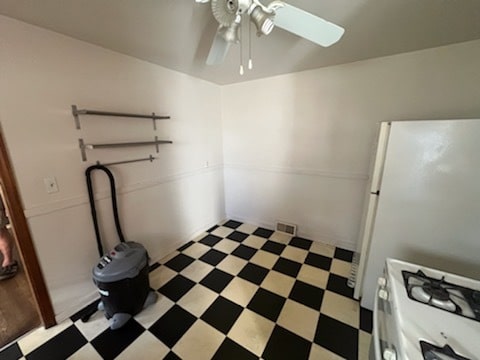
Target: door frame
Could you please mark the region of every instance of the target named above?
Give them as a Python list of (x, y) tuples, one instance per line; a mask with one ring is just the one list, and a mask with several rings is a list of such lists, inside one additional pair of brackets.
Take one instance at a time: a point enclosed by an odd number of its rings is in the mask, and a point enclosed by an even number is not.
[(4, 139), (3, 131), (0, 127), (0, 181), (4, 191), (4, 197), (5, 205), (8, 210), (9, 218), (12, 228), (16, 245), (19, 253), (22, 259), (23, 264), (28, 281), (38, 313), (44, 327), (47, 328), (56, 325), (55, 317), (51, 301), (37, 256), (33, 243), (30, 231), (25, 216), (13, 169)]

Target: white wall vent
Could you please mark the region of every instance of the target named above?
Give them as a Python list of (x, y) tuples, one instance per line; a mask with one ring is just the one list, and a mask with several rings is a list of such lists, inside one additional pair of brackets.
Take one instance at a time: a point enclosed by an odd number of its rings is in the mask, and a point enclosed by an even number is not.
[(276, 226), (276, 231), (280, 232), (285, 233), (292, 236), (296, 236), (297, 230), (297, 226), (293, 224), (290, 224), (285, 222), (281, 222), (277, 221)]

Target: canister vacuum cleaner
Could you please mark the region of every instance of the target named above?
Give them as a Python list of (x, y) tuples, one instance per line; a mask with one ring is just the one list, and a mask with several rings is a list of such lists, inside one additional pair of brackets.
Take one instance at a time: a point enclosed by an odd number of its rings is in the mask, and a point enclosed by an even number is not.
[[(147, 251), (141, 244), (131, 241), (125, 241), (121, 228), (118, 213), (114, 177), (109, 169), (101, 165), (94, 165), (87, 168), (85, 172), (92, 216), (100, 259), (93, 269), (93, 282), (97, 286), (101, 299), (97, 306), (98, 310), (104, 311), (106, 317), (110, 322), (110, 328), (114, 330), (122, 327), (130, 318), (138, 313), (144, 308), (155, 302), (157, 298), (157, 293), (151, 290), (149, 284), (149, 257)], [(110, 182), (112, 207), (116, 229), (120, 242), (109, 253), (104, 253), (97, 219), (91, 173), (95, 170), (101, 170), (107, 174)]]

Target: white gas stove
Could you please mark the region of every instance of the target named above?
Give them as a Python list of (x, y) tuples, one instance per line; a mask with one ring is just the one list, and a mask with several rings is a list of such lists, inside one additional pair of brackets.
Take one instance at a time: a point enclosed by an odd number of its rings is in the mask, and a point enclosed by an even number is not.
[(379, 279), (374, 310), (374, 331), (370, 358), (378, 360), (480, 360), (480, 281), (475, 280), (413, 264), (397, 260), (387, 259), (384, 276)]

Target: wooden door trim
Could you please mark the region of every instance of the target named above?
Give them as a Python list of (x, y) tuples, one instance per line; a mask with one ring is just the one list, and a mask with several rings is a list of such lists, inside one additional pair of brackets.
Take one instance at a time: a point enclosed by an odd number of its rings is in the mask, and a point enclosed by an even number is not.
[(55, 317), (50, 297), (41, 270), (33, 243), (30, 231), (24, 214), (23, 207), (16, 181), (13, 168), (10, 161), (3, 135), (3, 131), (0, 128), (0, 179), (5, 195), (5, 200), (8, 211), (13, 233), (16, 240), (16, 244), (23, 261), (23, 265), (30, 285), (40, 318), (45, 328), (56, 325)]

